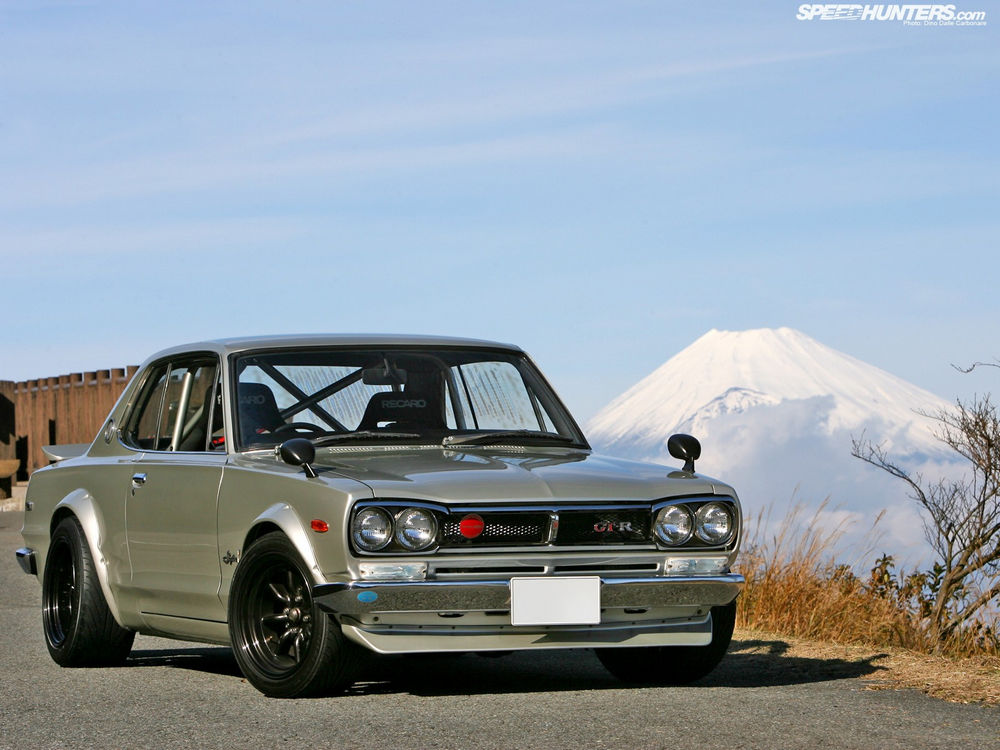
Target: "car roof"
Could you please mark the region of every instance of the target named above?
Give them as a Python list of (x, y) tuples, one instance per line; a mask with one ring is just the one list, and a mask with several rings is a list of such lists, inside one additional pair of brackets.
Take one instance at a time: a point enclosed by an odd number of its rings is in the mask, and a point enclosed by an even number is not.
[(385, 346), (456, 347), (502, 349), (521, 353), (520, 347), (510, 344), (478, 339), (437, 336), (393, 334), (294, 334), (251, 337), (240, 337), (201, 341), (168, 348), (157, 352), (148, 358), (144, 364), (170, 356), (190, 352), (215, 352), (224, 357), (235, 353), (273, 349), (316, 348), (323, 347)]

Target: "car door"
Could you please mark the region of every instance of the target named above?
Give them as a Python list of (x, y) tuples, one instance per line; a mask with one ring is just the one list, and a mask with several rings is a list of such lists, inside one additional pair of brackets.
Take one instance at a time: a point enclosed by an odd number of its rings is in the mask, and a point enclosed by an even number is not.
[[(126, 438), (143, 451), (135, 456), (126, 492), (126, 534), (131, 570), (131, 585), (145, 619), (152, 623), (151, 616), (159, 616), (225, 622), (225, 613), (218, 597), (221, 574), (217, 540), (217, 501), (226, 459), (225, 450), (213, 450), (215, 427), (221, 424), (219, 366), (214, 354), (179, 358), (164, 365), (159, 385), (151, 389), (134, 422), (126, 427)], [(164, 624), (157, 620), (155, 626), (164, 630)]]

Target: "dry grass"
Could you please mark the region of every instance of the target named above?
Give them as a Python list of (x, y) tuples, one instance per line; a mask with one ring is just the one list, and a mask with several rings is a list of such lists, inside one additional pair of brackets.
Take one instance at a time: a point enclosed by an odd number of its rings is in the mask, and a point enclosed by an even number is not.
[(895, 673), (907, 676), (901, 680), (911, 686), (933, 677), (945, 693), (949, 674), (955, 674), (955, 664), (963, 664), (963, 681), (985, 679), (977, 699), (992, 702), (1000, 692), (1000, 658), (995, 641), (985, 642), (969, 631), (941, 645), (929, 639), (925, 623), (896, 598), (889, 597), (855, 573), (852, 566), (835, 562), (834, 549), (843, 529), (823, 527), (824, 506), (808, 519), (799, 504), (787, 515), (773, 535), (766, 535), (770, 511), (748, 523), (749, 533), (737, 568), (748, 580), (738, 604), (737, 627), (836, 644), (855, 644), (865, 649), (892, 650)]

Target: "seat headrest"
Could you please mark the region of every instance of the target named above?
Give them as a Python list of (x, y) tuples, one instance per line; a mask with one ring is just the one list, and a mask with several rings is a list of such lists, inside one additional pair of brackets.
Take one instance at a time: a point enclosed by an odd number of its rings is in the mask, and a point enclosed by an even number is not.
[(238, 403), (240, 434), (244, 444), (257, 440), (260, 430), (272, 430), (283, 422), (273, 393), (266, 384), (239, 382), (238, 387)]
[(444, 414), (441, 399), (425, 392), (411, 393), (389, 391), (374, 394), (369, 401), (358, 429), (362, 430), (375, 429), (380, 422), (392, 422), (419, 427), (438, 429), (444, 429)]

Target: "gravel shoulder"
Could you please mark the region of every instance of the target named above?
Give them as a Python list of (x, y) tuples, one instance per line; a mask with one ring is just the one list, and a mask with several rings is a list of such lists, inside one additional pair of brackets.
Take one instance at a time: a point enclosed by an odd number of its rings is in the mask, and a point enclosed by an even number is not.
[(776, 643), (785, 658), (801, 658), (834, 663), (852, 664), (874, 670), (861, 678), (868, 690), (883, 690), (916, 689), (936, 698), (957, 703), (979, 703), (992, 706), (1000, 706), (1000, 665), (981, 660), (958, 660), (921, 654), (902, 649), (812, 641), (749, 630), (736, 630), (730, 654), (736, 650), (749, 656), (758, 655), (762, 657), (761, 668), (768, 668), (776, 663), (769, 651)]

